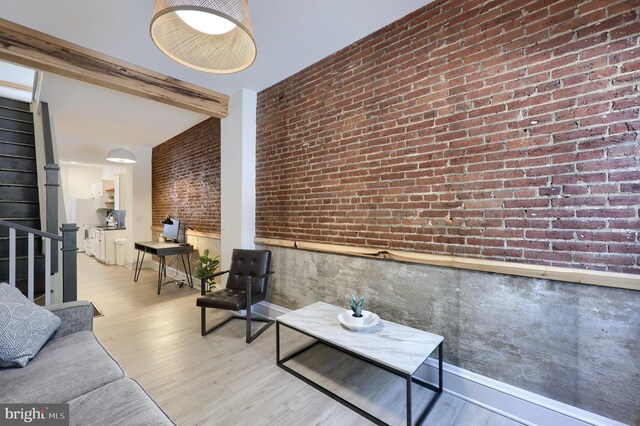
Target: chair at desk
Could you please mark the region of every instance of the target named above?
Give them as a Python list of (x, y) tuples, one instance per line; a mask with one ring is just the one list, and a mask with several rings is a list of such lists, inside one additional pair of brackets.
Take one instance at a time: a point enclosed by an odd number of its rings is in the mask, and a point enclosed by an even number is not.
[[(201, 281), (201, 296), (197, 298), (196, 306), (201, 307), (201, 334), (204, 336), (233, 319), (242, 319), (246, 321), (246, 342), (250, 343), (267, 329), (275, 321), (261, 318), (252, 318), (252, 305), (265, 299), (269, 276), (274, 273), (270, 271), (271, 255), (270, 250), (251, 250), (233, 249), (231, 265), (229, 270), (216, 273), (212, 277), (229, 274), (226, 284), (226, 288), (211, 292), (206, 292), (206, 278)], [(206, 330), (206, 308), (236, 311), (246, 310), (246, 317), (234, 315), (221, 323)], [(255, 333), (251, 334), (251, 321), (267, 322), (268, 323)]]

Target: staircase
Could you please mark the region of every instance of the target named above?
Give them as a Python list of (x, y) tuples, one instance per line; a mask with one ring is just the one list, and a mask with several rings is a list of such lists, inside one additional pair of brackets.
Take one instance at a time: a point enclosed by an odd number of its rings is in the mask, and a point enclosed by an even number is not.
[[(0, 97), (0, 219), (39, 230), (41, 229), (34, 132), (33, 115), (30, 111), (30, 104)], [(16, 286), (27, 295), (28, 253), (28, 241), (26, 232), (18, 231), (16, 235)], [(44, 292), (44, 257), (42, 253), (42, 238), (34, 238), (34, 271), (35, 297), (41, 296)], [(9, 282), (9, 228), (0, 228), (0, 281)]]

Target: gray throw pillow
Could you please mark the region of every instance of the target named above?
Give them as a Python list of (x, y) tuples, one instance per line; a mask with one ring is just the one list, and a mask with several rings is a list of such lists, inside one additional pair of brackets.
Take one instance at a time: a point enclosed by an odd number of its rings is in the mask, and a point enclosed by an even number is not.
[(0, 367), (24, 367), (38, 352), (60, 325), (62, 321), (57, 316), (29, 300), (16, 288), (4, 283), (0, 283)]

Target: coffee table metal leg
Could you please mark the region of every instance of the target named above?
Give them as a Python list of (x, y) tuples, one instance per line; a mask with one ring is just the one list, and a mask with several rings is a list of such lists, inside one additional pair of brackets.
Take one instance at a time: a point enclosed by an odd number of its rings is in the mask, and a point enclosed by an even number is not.
[(443, 389), (443, 342), (441, 342), (439, 346), (439, 392), (441, 393)]
[(277, 365), (280, 365), (280, 323), (276, 321), (276, 361)]
[[(339, 347), (327, 341), (320, 340), (303, 331), (285, 324), (286, 327), (317, 340), (310, 345), (296, 351), (281, 359), (280, 344), (280, 322), (276, 322), (276, 362), (278, 366), (304, 382), (376, 424), (381, 425), (388, 424), (367, 412), (317, 383), (304, 376), (286, 365), (285, 363), (320, 343), (379, 367), (405, 379), (407, 383), (406, 390), (406, 401), (407, 407), (406, 414), (407, 426), (413, 426), (412, 399), (412, 384), (415, 383), (431, 390), (435, 393), (427, 406), (417, 419), (415, 425), (421, 425), (426, 419), (428, 415), (441, 395), (443, 387), (442, 372), (442, 342), (438, 347), (438, 352), (439, 358), (438, 365), (439, 369), (438, 374), (439, 382), (437, 387), (416, 376), (404, 374), (389, 368), (373, 360), (367, 359), (344, 348)], [(426, 358), (428, 359), (433, 353)]]
[(406, 394), (406, 414), (407, 426), (412, 426), (412, 375), (408, 375), (406, 378), (407, 385)]
[(443, 347), (442, 349), (443, 342), (438, 347), (438, 385), (437, 387), (417, 377), (412, 378), (412, 381), (420, 385), (433, 391), (434, 394), (431, 400), (416, 422), (416, 425), (419, 425), (423, 423), (435, 405), (441, 395), (443, 390), (442, 369), (442, 359)]

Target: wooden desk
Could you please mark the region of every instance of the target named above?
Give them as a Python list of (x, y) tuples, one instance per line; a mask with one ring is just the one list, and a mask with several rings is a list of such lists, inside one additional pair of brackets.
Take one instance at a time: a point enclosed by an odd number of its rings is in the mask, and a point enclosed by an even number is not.
[[(138, 252), (134, 274), (134, 281), (137, 283), (143, 263), (145, 254), (148, 253), (159, 257), (160, 261), (158, 271), (158, 287), (157, 294), (159, 295), (161, 291), (163, 273), (166, 278), (166, 256), (176, 255), (180, 255), (187, 280), (188, 285), (193, 288), (193, 279), (191, 275), (190, 255), (193, 251), (193, 246), (188, 244), (182, 244), (165, 242), (149, 241), (135, 243), (135, 248)], [(185, 262), (184, 256), (186, 253), (187, 261)], [(140, 261), (140, 253), (142, 253), (142, 258)], [(166, 284), (172, 281), (168, 281)]]

